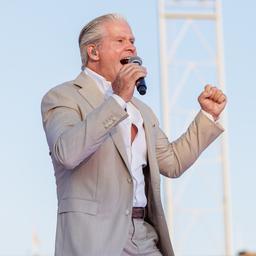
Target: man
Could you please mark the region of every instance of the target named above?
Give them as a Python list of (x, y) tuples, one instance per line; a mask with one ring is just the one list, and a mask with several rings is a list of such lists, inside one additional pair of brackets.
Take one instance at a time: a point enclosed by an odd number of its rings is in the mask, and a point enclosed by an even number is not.
[(137, 55), (133, 34), (126, 20), (118, 15), (108, 14), (97, 18), (86, 25), (82, 30), (79, 37), (79, 44), (82, 58), (83, 70), (76, 79), (53, 88), (42, 99), (42, 118), (55, 171), (58, 201), (58, 211), (55, 256), (80, 256), (157, 255), (174, 256), (160, 199), (160, 174), (170, 177), (178, 177), (197, 159), (200, 154), (223, 130), (216, 122), (226, 103), (226, 97), (219, 89), (208, 85), (198, 98), (202, 109), (188, 128), (187, 132), (171, 144), (159, 127), (158, 121), (150, 108), (140, 101), (133, 97), (136, 81), (147, 74), (145, 67), (132, 63), (122, 65), (121, 61)]

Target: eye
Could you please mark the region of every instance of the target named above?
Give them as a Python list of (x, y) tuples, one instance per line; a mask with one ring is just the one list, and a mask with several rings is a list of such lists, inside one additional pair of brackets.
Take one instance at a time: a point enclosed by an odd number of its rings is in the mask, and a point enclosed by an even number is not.
[(117, 40), (119, 43), (123, 43), (123, 39), (119, 39)]
[(136, 42), (134, 41), (136, 40), (132, 39), (130, 40), (131, 44), (134, 44)]

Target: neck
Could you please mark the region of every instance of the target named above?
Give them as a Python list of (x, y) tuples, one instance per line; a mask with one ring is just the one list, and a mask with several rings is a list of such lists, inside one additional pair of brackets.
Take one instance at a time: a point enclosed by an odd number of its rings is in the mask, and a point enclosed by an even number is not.
[(104, 67), (100, 66), (97, 62), (88, 62), (87, 66), (86, 67), (90, 69), (96, 73), (103, 77), (108, 81), (112, 83), (114, 79), (108, 75), (105, 71)]

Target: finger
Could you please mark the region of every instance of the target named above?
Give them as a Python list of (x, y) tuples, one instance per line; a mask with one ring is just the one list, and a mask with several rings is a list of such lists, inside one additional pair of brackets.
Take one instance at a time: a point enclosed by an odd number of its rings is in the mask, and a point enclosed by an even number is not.
[(222, 104), (221, 102), (219, 106), (221, 111), (225, 108), (227, 102), (225, 101), (222, 102)]
[(137, 81), (135, 80), (139, 79), (141, 77), (145, 77), (147, 74), (146, 68), (144, 67), (138, 66), (133, 64), (133, 66), (131, 66), (124, 71), (123, 74), (123, 75), (127, 76), (127, 78)]
[(130, 64), (123, 65), (123, 66), (120, 70), (124, 72), (128, 72), (134, 69), (145, 69), (145, 67), (139, 65), (134, 63), (128, 63)]
[(205, 90), (199, 95), (199, 99), (205, 99), (210, 97), (211, 93), (209, 90)]
[(207, 84), (204, 89), (205, 91), (209, 93), (212, 89), (214, 87), (212, 85), (208, 84)]
[(126, 81), (126, 83), (130, 80), (132, 75), (133, 75), (133, 73), (137, 72), (141, 72), (143, 73), (142, 76), (146, 76), (147, 72), (145, 67), (142, 67), (135, 64), (126, 64), (128, 65), (124, 65), (120, 70), (118, 74), (119, 79), (124, 80), (122, 81)]
[(142, 77), (145, 77), (147, 74), (148, 73), (144, 70), (138, 69), (134, 69), (130, 71), (127, 75), (129, 78), (136, 81), (138, 79)]
[(224, 99), (225, 101), (225, 96), (223, 92), (219, 89), (215, 87), (213, 87), (211, 93), (211, 94), (209, 98), (216, 102), (221, 103)]
[(214, 87), (213, 87), (211, 91), (211, 93), (210, 98), (216, 102), (217, 102), (218, 98), (222, 95), (222, 93), (218, 88)]
[(207, 84), (204, 88), (204, 90), (202, 94), (202, 97), (205, 98), (209, 98), (211, 95), (212, 94), (212, 90), (213, 86), (209, 84)]
[(218, 99), (218, 101), (217, 99), (218, 103), (222, 103), (228, 101), (226, 99), (226, 95), (222, 93)]
[(210, 85), (206, 87), (205, 89), (206, 93), (207, 91), (208, 93), (211, 97), (215, 97), (214, 96), (216, 93), (218, 89), (215, 87)]

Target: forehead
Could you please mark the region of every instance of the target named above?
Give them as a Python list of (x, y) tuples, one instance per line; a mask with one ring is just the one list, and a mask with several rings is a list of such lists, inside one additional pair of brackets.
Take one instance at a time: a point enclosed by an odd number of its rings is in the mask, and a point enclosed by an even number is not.
[(104, 23), (104, 28), (105, 36), (112, 37), (122, 36), (125, 37), (134, 38), (133, 32), (132, 32), (131, 28), (127, 22), (123, 20), (117, 20), (113, 21), (109, 21)]

